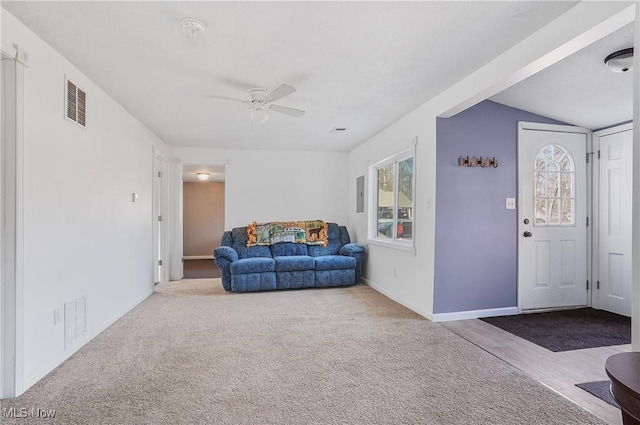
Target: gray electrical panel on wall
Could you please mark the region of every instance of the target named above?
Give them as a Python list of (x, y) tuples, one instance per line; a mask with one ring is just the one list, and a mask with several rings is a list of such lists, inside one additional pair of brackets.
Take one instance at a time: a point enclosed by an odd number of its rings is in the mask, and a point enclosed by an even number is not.
[(359, 176), (356, 180), (356, 213), (364, 213), (364, 176)]

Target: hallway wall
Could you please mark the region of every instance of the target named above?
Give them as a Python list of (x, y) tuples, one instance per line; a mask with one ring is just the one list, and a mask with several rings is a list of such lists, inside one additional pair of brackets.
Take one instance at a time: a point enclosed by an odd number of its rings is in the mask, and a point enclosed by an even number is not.
[(225, 183), (209, 182), (184, 182), (183, 187), (183, 211), (184, 229), (183, 256), (211, 256), (214, 249), (219, 246), (224, 228), (225, 188)]

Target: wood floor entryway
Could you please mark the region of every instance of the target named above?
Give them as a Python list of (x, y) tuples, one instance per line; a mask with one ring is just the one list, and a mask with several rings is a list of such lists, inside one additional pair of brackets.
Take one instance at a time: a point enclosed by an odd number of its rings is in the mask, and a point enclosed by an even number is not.
[(574, 385), (578, 383), (608, 379), (605, 370), (606, 359), (613, 354), (631, 351), (631, 345), (624, 345), (558, 352), (553, 352), (539, 346), (478, 319), (472, 319), (440, 323), (448, 329), (490, 353), (519, 369), (531, 377), (559, 393), (609, 424), (616, 425), (622, 424), (621, 411)]
[(221, 272), (213, 260), (209, 259), (194, 260), (190, 259), (184, 261), (183, 266), (184, 279), (194, 279), (217, 278), (221, 277)]

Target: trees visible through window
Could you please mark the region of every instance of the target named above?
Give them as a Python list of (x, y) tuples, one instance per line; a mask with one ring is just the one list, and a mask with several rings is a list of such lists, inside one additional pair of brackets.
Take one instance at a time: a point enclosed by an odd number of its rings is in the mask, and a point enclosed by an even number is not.
[(376, 198), (375, 213), (375, 228), (371, 233), (374, 237), (382, 239), (413, 241), (413, 220), (414, 214), (413, 189), (414, 159), (413, 154), (406, 154), (399, 155), (385, 162), (374, 165), (376, 190), (375, 194)]
[(574, 162), (568, 151), (559, 145), (546, 145), (537, 154), (534, 165), (535, 226), (552, 226), (575, 225), (575, 220), (574, 212), (575, 208), (575, 173)]

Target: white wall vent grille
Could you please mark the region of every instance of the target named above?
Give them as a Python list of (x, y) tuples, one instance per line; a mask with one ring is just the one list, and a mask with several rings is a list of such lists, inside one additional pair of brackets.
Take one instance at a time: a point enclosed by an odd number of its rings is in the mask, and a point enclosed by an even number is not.
[(86, 332), (86, 297), (83, 296), (71, 302), (65, 303), (65, 349), (67, 348)]
[(65, 117), (83, 128), (86, 128), (86, 92), (81, 89), (69, 79), (65, 78)]

